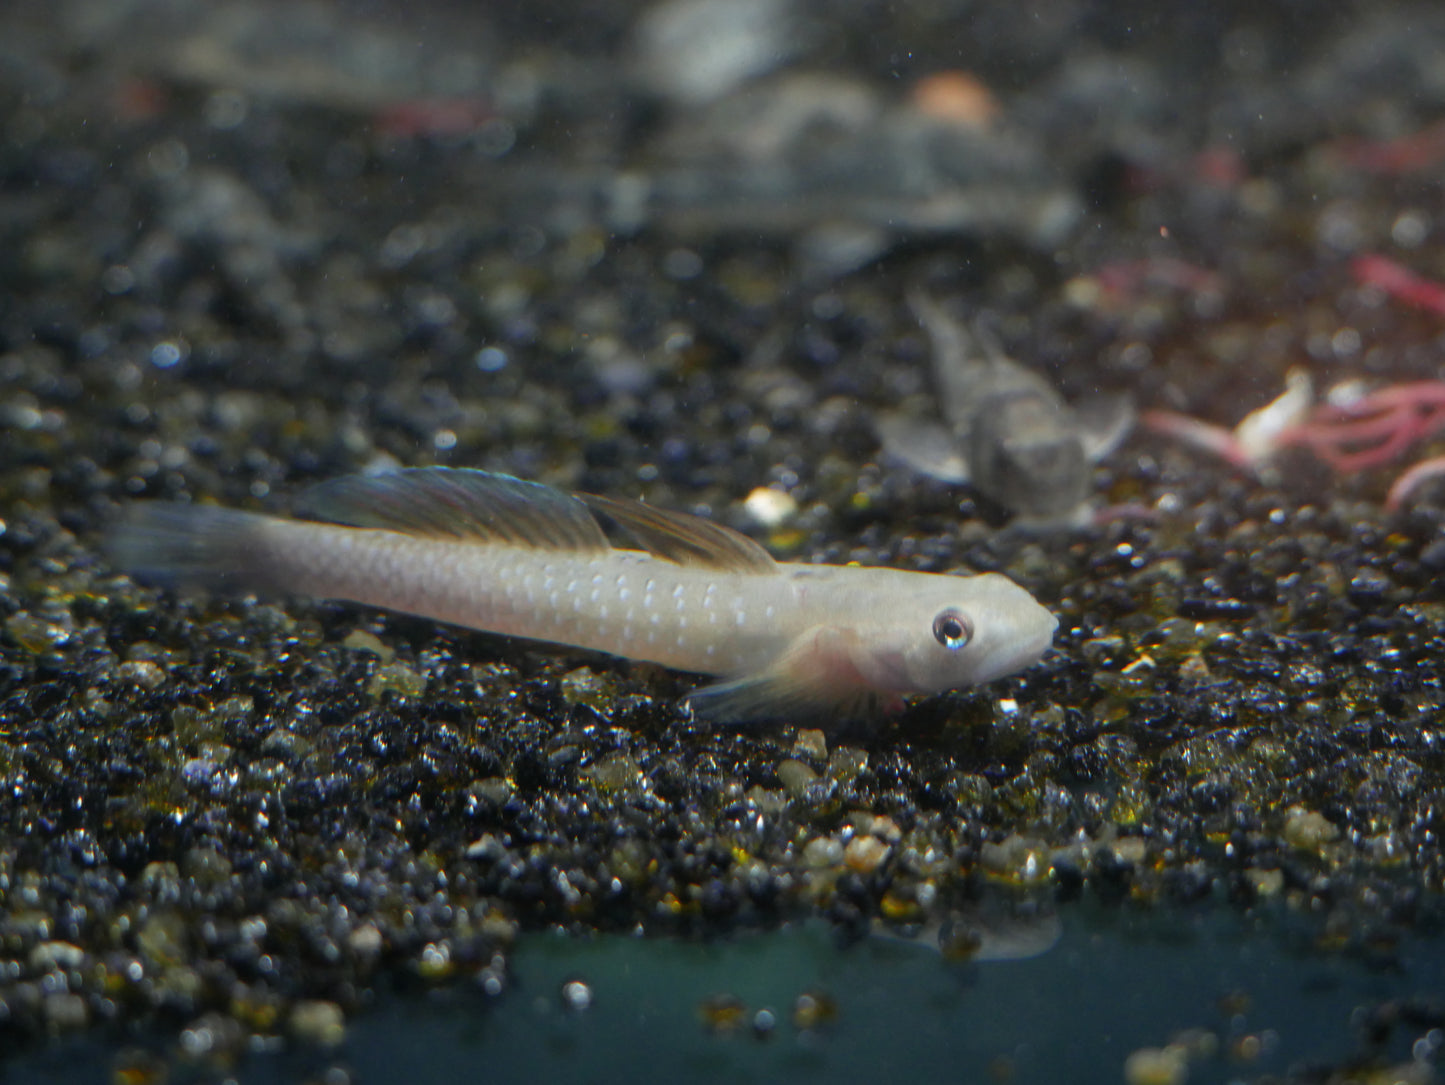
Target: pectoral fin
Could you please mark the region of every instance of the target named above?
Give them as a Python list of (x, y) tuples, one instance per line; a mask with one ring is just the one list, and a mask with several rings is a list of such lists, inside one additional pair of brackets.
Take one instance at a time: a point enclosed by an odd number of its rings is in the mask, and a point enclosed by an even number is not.
[(962, 484), (970, 480), (969, 466), (953, 433), (941, 424), (897, 414), (887, 414), (876, 418), (875, 427), (885, 454), (921, 473), (945, 482)]
[(1115, 450), (1128, 435), (1136, 419), (1136, 412), (1131, 398), (1126, 395), (1098, 395), (1081, 400), (1072, 407), (1086, 459), (1091, 463), (1099, 462)]
[(893, 709), (902, 703), (898, 696), (872, 687), (857, 666), (858, 637), (853, 631), (818, 626), (802, 635), (776, 662), (764, 671), (704, 687), (689, 695), (684, 702), (696, 717), (716, 722), (734, 722), (795, 716), (816, 719), (823, 716), (834, 721), (855, 719), (874, 714), (881, 708)]

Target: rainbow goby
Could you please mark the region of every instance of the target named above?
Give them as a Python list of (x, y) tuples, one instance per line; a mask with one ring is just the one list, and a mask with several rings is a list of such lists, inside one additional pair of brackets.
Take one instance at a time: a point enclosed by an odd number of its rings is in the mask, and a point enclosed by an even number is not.
[[(302, 594), (376, 606), (480, 630), (589, 649), (725, 679), (694, 692), (686, 701), (696, 715), (720, 721), (793, 715), (850, 717), (897, 704), (909, 694), (930, 694), (996, 679), (1036, 662), (1051, 643), (1057, 620), (1025, 590), (1000, 574), (954, 576), (879, 568), (778, 563), (754, 540), (708, 520), (628, 500), (565, 492), (512, 477), (467, 469), (423, 468), (372, 477), (348, 476), (314, 487), (297, 504), (302, 519), (287, 519), (216, 507), (162, 503), (132, 504), (110, 532), (108, 550), (116, 565), (148, 583)], [(640, 549), (612, 547), (598, 517), (633, 539)]]

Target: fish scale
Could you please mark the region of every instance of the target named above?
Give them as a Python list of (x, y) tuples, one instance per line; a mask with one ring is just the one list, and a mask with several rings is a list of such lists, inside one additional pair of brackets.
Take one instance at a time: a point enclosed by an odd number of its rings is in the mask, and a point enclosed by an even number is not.
[(573, 557), (508, 546), (456, 542), (255, 516), (245, 528), (253, 539), (252, 560), (268, 569), (271, 590), (346, 600), (501, 634), (560, 643), (699, 673), (727, 674), (759, 669), (780, 655), (790, 641), (819, 620), (793, 577), (733, 578), (723, 586), (713, 570), (674, 565), (639, 551), (613, 550)]
[[(777, 563), (752, 540), (710, 521), (618, 499), (568, 495), (541, 485), (476, 471), (430, 468), (324, 484), (301, 503), (329, 522), (289, 519), (213, 507), (144, 503), (133, 506), (110, 534), (109, 551), (117, 565), (150, 582), (303, 594), (385, 608), (484, 631), (566, 645), (726, 678), (688, 698), (695, 713), (718, 719), (825, 713), (846, 716), (917, 693), (933, 693), (999, 677), (1036, 661), (1050, 643), (1056, 620), (1023, 589), (1001, 575), (954, 576), (889, 569)], [(600, 529), (594, 510), (634, 536), (646, 550), (614, 548)]]

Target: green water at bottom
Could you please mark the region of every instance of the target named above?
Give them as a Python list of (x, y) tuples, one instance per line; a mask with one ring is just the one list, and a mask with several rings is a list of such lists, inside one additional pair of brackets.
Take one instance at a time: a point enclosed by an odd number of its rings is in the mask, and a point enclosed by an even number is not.
[[(1445, 941), (1422, 937), (1399, 945), (1386, 962), (1319, 953), (1277, 921), (1255, 921), (1220, 908), (1186, 916), (1066, 908), (1061, 939), (1052, 949), (1031, 959), (952, 964), (916, 945), (873, 939), (840, 947), (826, 927), (803, 926), (706, 943), (610, 936), (581, 939), (542, 934), (525, 936), (514, 950), (509, 988), (495, 1000), (467, 988), (389, 997), (351, 1023), (345, 1045), (330, 1053), (251, 1054), (233, 1072), (238, 1083), (313, 1080), (327, 1065), (346, 1067), (353, 1082), (586, 1082), (853, 1082), (1120, 1083), (1126, 1057), (1137, 1048), (1163, 1046), (1182, 1029), (1208, 1029), (1223, 1038), (1219, 1054), (1190, 1063), (1190, 1083), (1248, 1081), (1310, 1065), (1337, 1064), (1364, 1051), (1357, 1024), (1368, 1007), (1405, 996), (1445, 1002)], [(0, 1063), (0, 1082), (107, 1081), (113, 1049), (92, 1041), (62, 1045)], [(732, 1033), (713, 1033), (700, 1021), (700, 1007), (724, 994), (777, 1019), (772, 1034), (760, 1039), (747, 1025)], [(790, 1021), (797, 998), (820, 992), (836, 1006), (832, 1023), (802, 1031)], [(1421, 1031), (1401, 1026), (1384, 1054), (1406, 1060)], [(1249, 1062), (1228, 1056), (1231, 1038), (1261, 1037), (1263, 1052)], [(591, 1005), (570, 1010), (561, 992), (573, 980), (586, 984)]]

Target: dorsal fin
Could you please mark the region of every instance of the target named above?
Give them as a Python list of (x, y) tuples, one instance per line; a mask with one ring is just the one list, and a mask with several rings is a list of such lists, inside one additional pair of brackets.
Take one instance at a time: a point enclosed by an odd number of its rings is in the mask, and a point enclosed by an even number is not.
[(381, 529), (416, 535), (505, 543), (554, 550), (593, 551), (609, 549), (608, 539), (592, 513), (604, 514), (655, 556), (681, 565), (702, 565), (738, 572), (770, 572), (777, 566), (762, 546), (732, 529), (692, 515), (660, 509), (634, 501), (586, 494), (570, 495), (546, 485), (473, 469), (435, 467), (412, 469), (375, 476), (349, 476), (322, 483), (306, 491), (297, 502), (296, 512), (309, 518), (356, 527)]
[(682, 565), (702, 565), (730, 571), (753, 573), (767, 573), (776, 570), (776, 563), (769, 553), (755, 541), (725, 526), (693, 515), (661, 509), (635, 501), (579, 493), (578, 498), (592, 510), (604, 514), (630, 535), (647, 551), (660, 558)]
[(373, 476), (349, 476), (322, 483), (305, 492), (297, 503), (297, 513), (315, 519), (357, 527), (381, 529), (418, 535), (507, 543), (551, 550), (594, 551), (610, 547), (604, 533), (582, 500), (542, 484), (473, 469), (432, 467)]

